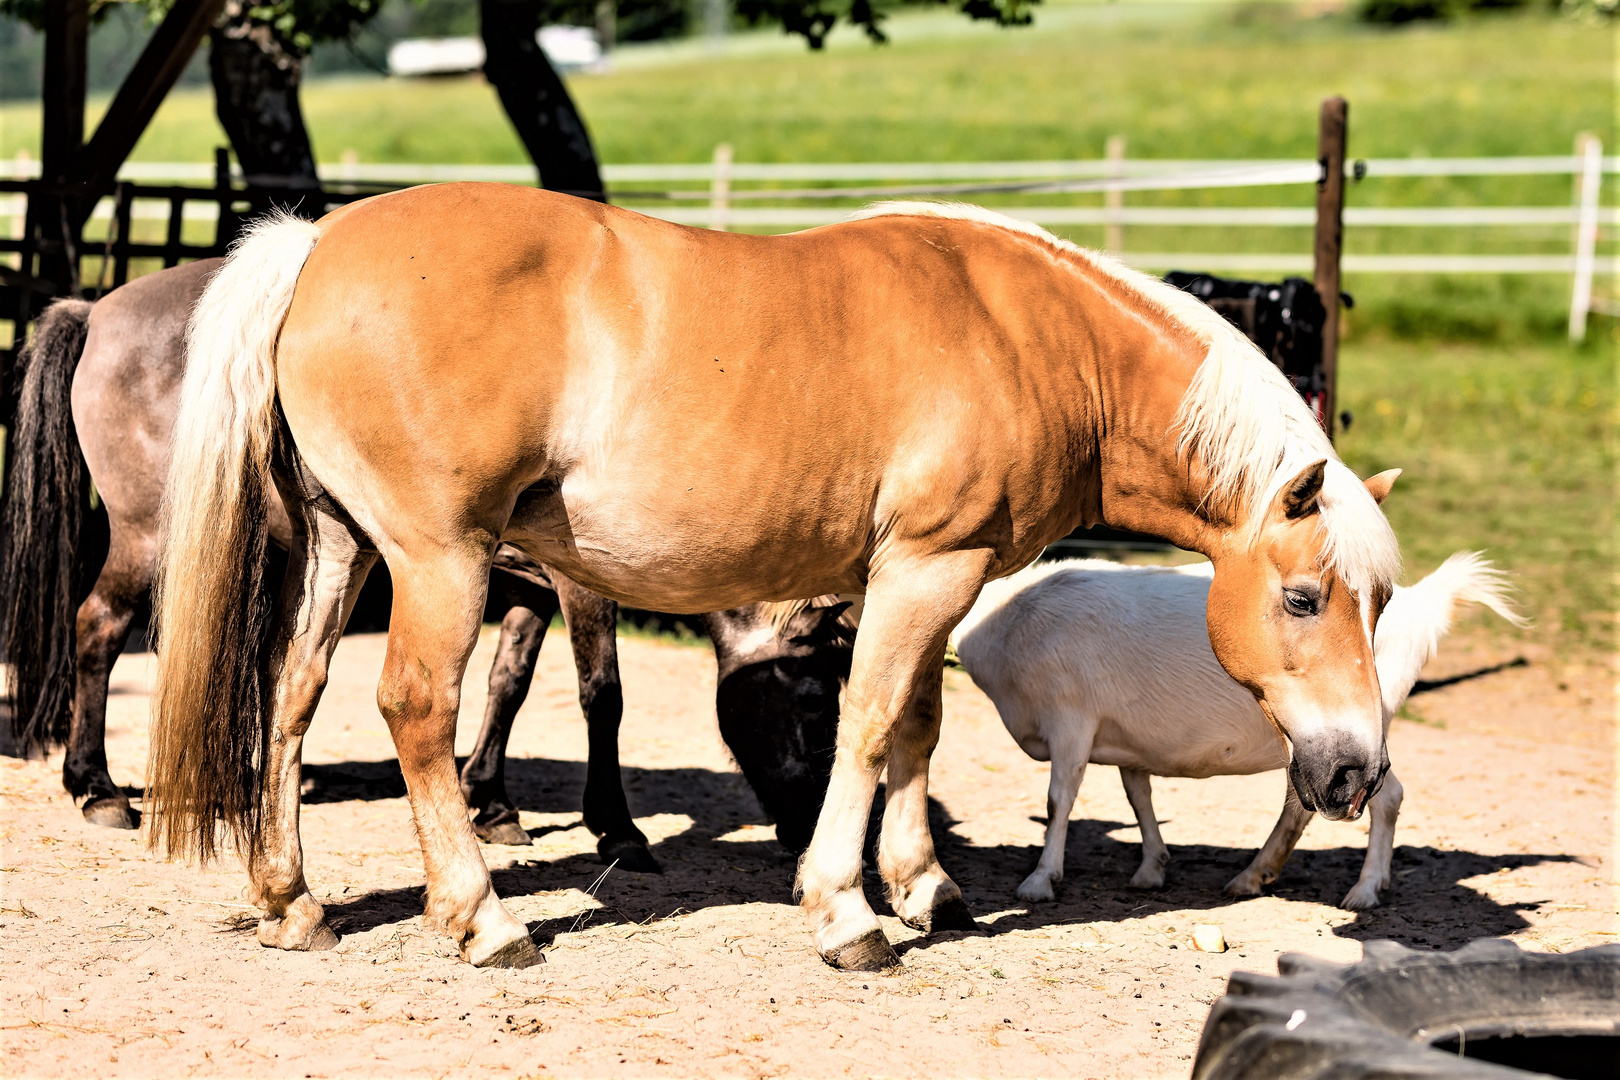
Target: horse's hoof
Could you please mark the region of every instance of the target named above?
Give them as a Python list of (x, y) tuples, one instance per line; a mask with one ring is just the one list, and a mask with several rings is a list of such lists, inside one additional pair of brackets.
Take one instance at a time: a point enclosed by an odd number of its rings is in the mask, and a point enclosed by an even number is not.
[(532, 838), (514, 819), (489, 825), (480, 825), (474, 822), (474, 830), (480, 840), (486, 844), (516, 846), (528, 846), (532, 844)]
[(979, 929), (963, 899), (958, 895), (942, 903), (930, 911), (921, 925), (913, 924), (915, 928), (927, 933), (958, 931), (972, 932)]
[(126, 798), (120, 795), (95, 798), (85, 804), (82, 811), (85, 819), (90, 824), (106, 828), (134, 830), (139, 828), (139, 814), (131, 808)]
[(631, 840), (610, 841), (605, 839), (598, 846), (600, 860), (606, 865), (616, 864), (619, 869), (643, 873), (661, 874), (663, 869), (644, 844)]
[(870, 930), (843, 946), (823, 954), (822, 958), (829, 965), (840, 970), (860, 972), (877, 972), (903, 965), (900, 958), (880, 930)]
[(1163, 872), (1152, 873), (1140, 870), (1128, 881), (1128, 887), (1135, 889), (1147, 890), (1163, 888), (1166, 881)]
[[(484, 968), (521, 969), (545, 963), (545, 957), (527, 936), (522, 936), (509, 942), (482, 959), (471, 960), (474, 966)], [(463, 959), (470, 959), (463, 950)]]
[(265, 919), (260, 922), (257, 936), (261, 946), (289, 951), (301, 951), (308, 952), (325, 951), (335, 948), (339, 939), (333, 930), (323, 921), (314, 924), (300, 940), (289, 940), (286, 936), (288, 919)]

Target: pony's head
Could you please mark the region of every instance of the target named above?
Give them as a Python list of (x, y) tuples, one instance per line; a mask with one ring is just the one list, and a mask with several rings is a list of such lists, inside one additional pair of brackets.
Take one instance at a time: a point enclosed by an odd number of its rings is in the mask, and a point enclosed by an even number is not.
[(1348, 497), (1372, 514), (1395, 478), (1387, 473), (1369, 479), (1364, 486), (1340, 463), (1322, 458), (1287, 476), (1273, 493), (1259, 519), (1234, 532), (1212, 554), (1215, 570), (1206, 614), (1211, 643), (1226, 672), (1252, 692), (1266, 715), (1292, 744), (1290, 779), (1304, 806), (1333, 819), (1358, 817), (1388, 769), (1381, 700), (1372, 647), (1372, 631), (1392, 591), (1390, 578), (1348, 566), (1333, 540)]

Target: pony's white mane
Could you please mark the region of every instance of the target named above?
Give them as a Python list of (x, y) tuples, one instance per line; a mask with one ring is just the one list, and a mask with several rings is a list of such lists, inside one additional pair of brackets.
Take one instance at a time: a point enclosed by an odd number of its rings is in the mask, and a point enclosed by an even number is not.
[(1328, 463), (1320, 503), (1324, 561), (1359, 595), (1394, 585), (1402, 567), (1398, 543), (1384, 515), (1358, 477), (1339, 460), (1324, 432), (1287, 379), (1242, 333), (1197, 298), (1106, 255), (1063, 240), (1035, 224), (976, 206), (957, 203), (879, 202), (857, 211), (851, 219), (904, 215), (971, 221), (1020, 233), (1076, 258), (1130, 291), (1195, 337), (1208, 351), (1180, 405), (1176, 423), (1178, 453), (1199, 461), (1209, 478), (1205, 499), (1236, 507), (1252, 539), (1280, 488), (1307, 466), (1325, 458)]

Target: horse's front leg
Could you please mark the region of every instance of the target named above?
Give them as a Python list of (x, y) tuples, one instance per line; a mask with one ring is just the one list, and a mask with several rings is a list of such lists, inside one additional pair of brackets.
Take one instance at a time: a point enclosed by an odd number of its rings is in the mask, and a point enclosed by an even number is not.
[(947, 633), (972, 606), (990, 562), (987, 552), (959, 552), (885, 564), (871, 579), (845, 703), (831, 778), (813, 838), (799, 868), (798, 886), (819, 954), (831, 965), (849, 970), (879, 970), (899, 963), (862, 891), (862, 849), (867, 821), (880, 773), (888, 764), (890, 790), (883, 828), (880, 864), (898, 915), (910, 925), (939, 929), (972, 926), (958, 888), (938, 865), (927, 823), (927, 761), (938, 738), (943, 650)]
[(389, 554), (395, 589), (386, 658), (377, 701), (392, 735), (406, 784), (427, 875), (426, 925), (445, 929), (457, 940), (462, 958), (477, 966), (526, 967), (541, 960), (524, 925), (513, 917), (497, 897), (467, 812), (454, 762), (454, 736), (466, 661), (477, 641), (493, 547), (476, 546), (471, 537), (457, 536), (438, 546)]
[(310, 894), (305, 878), (300, 835), (301, 745), (327, 680), (329, 660), (376, 555), (363, 549), (343, 523), (316, 510), (311, 529), (294, 537), (275, 633), (280, 636), (271, 660), (272, 699), (270, 736), (262, 778), (261, 806), (262, 826), (256, 848), (247, 854), (252, 901), (264, 911), (257, 936), (263, 946), (294, 950), (330, 949), (338, 939), (325, 922), (323, 906)]
[(1394, 832), (1404, 793), (1403, 787), (1390, 769), (1385, 774), (1383, 783), (1370, 802), (1369, 808), (1371, 818), (1368, 845), (1363, 868), (1357, 883), (1340, 903), (1347, 910), (1363, 910), (1380, 905), (1380, 893), (1392, 883), (1391, 866)]
[(1226, 895), (1239, 897), (1260, 895), (1263, 887), (1275, 881), (1313, 815), (1300, 801), (1290, 777), (1281, 814), (1272, 832), (1249, 866), (1226, 885), (1225, 890)]
[(460, 774), (461, 789), (469, 807), (475, 811), (473, 827), (480, 840), (491, 844), (528, 845), (532, 839), (522, 827), (504, 781), (507, 747), (515, 718), (530, 689), (537, 659), (550, 623), (558, 608), (557, 594), (524, 582), (519, 588), (519, 602), (509, 609), (502, 621), (498, 649), (490, 672), (485, 717), (476, 743)]
[(650, 852), (646, 836), (634, 823), (623, 788), (619, 756), (619, 731), (623, 714), (623, 696), (616, 650), (617, 604), (552, 571), (569, 634), (577, 672), (580, 703), (588, 728), (588, 765), (583, 801), (583, 822), (598, 839), (599, 857), (603, 863), (638, 872), (661, 873), (660, 865)]

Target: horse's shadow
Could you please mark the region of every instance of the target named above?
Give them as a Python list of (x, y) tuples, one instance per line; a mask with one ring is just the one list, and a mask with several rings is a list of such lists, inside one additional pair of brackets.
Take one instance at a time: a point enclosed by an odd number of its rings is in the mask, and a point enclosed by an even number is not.
[[(659, 876), (610, 871), (592, 854), (526, 859), (491, 871), (499, 895), (518, 896), (570, 888), (592, 890), (602, 908), (534, 923), (530, 931), (540, 944), (581, 927), (643, 922), (681, 911), (750, 903), (791, 904), (795, 858), (773, 840), (719, 840), (742, 825), (761, 820), (758, 806), (741, 775), (700, 768), (646, 769), (625, 766), (622, 773), (633, 814), (689, 814), (692, 826), (651, 845), (666, 872)], [(1162, 911), (1214, 912), (1245, 901), (1224, 896), (1224, 884), (1249, 864), (1254, 852), (1248, 847), (1172, 843), (1166, 889), (1139, 891), (1126, 884), (1140, 862), (1140, 845), (1119, 835), (1135, 828), (1119, 821), (1081, 820), (1069, 824), (1067, 874), (1053, 903), (1028, 906), (1013, 891), (1039, 858), (1039, 844), (973, 845), (954, 830), (958, 823), (937, 800), (930, 800), (930, 821), (940, 857), (988, 934), (1065, 925), (1117, 923)], [(1478, 876), (1535, 865), (1579, 861), (1568, 853), (1492, 854), (1398, 845), (1393, 858), (1394, 885), (1383, 907), (1359, 914), (1333, 931), (1342, 937), (1393, 939), (1413, 947), (1455, 947), (1477, 937), (1506, 935), (1531, 925), (1525, 915), (1553, 897), (1504, 904), (1463, 883)], [(1297, 850), (1268, 894), (1335, 906), (1360, 875), (1363, 846)], [(578, 813), (583, 790), (584, 764), (579, 762), (510, 757), (507, 763), (509, 791), (520, 808), (543, 813)], [(306, 766), (306, 802), (398, 797), (405, 788), (393, 761)], [(357, 933), (410, 918), (422, 912), (423, 889), (416, 887), (371, 892), (328, 908), (339, 933)], [(882, 798), (880, 791), (869, 828), (865, 891), (875, 910), (888, 911), (872, 858)], [(535, 834), (575, 827), (569, 822), (530, 831)], [(916, 939), (909, 948), (927, 948), (931, 939)]]

